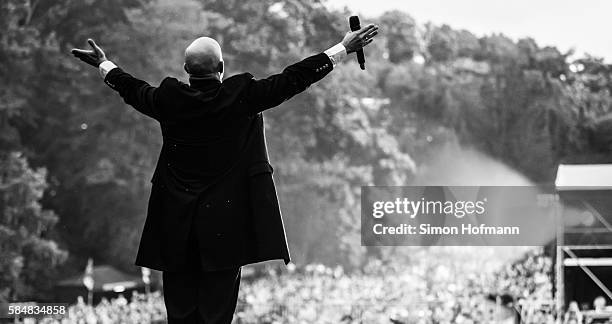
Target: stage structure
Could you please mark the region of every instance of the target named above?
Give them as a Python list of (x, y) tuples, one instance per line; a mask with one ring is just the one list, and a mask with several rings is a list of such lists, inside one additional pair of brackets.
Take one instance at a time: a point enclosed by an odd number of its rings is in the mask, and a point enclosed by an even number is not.
[[(593, 300), (599, 296), (603, 296), (607, 301), (608, 306), (612, 301), (612, 164), (561, 164), (558, 168), (555, 184), (559, 204), (557, 210), (557, 239), (555, 265), (555, 279), (558, 314), (563, 314), (570, 302), (575, 300), (582, 309), (593, 309)], [(612, 317), (612, 312), (608, 314), (598, 314)]]

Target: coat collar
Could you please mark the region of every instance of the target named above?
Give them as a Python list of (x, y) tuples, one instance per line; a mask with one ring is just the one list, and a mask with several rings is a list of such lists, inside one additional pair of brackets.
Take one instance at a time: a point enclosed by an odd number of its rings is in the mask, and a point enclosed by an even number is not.
[(200, 76), (190, 75), (189, 80), (190, 86), (194, 88), (199, 90), (203, 90), (215, 87), (217, 87), (221, 84), (221, 80), (220, 80), (212, 74), (208, 74), (210, 75), (204, 75)]

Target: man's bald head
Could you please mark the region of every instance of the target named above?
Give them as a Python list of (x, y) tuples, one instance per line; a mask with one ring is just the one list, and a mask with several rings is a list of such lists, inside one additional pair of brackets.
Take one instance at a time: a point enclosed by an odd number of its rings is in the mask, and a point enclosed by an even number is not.
[(221, 48), (217, 41), (208, 37), (200, 37), (192, 42), (185, 50), (185, 68), (186, 72), (193, 76), (200, 76), (215, 73), (223, 73), (223, 62)]

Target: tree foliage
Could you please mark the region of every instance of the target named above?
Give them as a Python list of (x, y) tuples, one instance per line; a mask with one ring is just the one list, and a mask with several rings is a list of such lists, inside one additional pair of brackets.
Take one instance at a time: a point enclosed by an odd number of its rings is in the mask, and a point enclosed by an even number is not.
[(52, 240), (52, 228), (58, 219), (54, 212), (42, 208), (40, 201), (47, 186), (45, 169), (31, 169), (26, 160), (20, 153), (0, 154), (0, 231), (0, 300), (9, 300), (34, 296), (42, 290), (49, 289), (52, 285), (53, 269), (67, 258), (67, 253), (58, 247), (56, 242)]

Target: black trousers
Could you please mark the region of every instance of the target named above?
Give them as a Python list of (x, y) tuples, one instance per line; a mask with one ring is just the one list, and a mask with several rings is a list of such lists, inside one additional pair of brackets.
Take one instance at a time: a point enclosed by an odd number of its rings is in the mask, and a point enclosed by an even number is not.
[(197, 247), (197, 240), (193, 231), (190, 233), (188, 259), (184, 271), (172, 272), (163, 272), (163, 285), (164, 299), (168, 317), (168, 324), (182, 323), (227, 324), (231, 323), (236, 306), (239, 289), (241, 269), (240, 267), (231, 269), (216, 271), (202, 271), (199, 254)]

